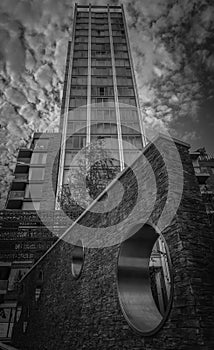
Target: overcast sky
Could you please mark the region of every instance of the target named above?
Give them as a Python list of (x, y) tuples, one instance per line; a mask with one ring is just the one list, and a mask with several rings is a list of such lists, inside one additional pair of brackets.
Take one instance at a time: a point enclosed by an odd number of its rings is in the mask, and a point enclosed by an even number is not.
[[(213, 130), (214, 126), (214, 37), (214, 5), (212, 0), (126, 0), (108, 2), (112, 4), (123, 3), (125, 7), (142, 108), (146, 125), (158, 130), (163, 125), (168, 128), (172, 135), (191, 144), (193, 150), (200, 147), (205, 146), (208, 152), (214, 154)], [(18, 147), (29, 141), (34, 131), (56, 131), (59, 122), (60, 106), (65, 59), (73, 12), (73, 0), (0, 0), (0, 7), (0, 147), (1, 205), (3, 205), (15, 162)], [(94, 4), (106, 4), (107, 1), (90, 1)], [(89, 1), (78, 1), (86, 5)]]

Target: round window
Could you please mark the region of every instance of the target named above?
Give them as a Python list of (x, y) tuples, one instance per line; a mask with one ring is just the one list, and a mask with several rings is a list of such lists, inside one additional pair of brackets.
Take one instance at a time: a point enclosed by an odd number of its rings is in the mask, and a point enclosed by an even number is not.
[(81, 274), (84, 262), (84, 248), (81, 241), (78, 241), (74, 247), (74, 248), (72, 252), (72, 260), (71, 267), (72, 275), (76, 278), (78, 278), (80, 275)]
[(165, 321), (170, 309), (172, 298), (172, 280), (170, 264), (170, 260), (167, 247), (164, 240), (151, 225), (146, 224), (139, 229), (128, 239), (121, 244), (118, 260), (118, 291), (120, 304), (124, 315), (130, 325), (136, 330), (146, 335), (150, 335), (158, 331)]

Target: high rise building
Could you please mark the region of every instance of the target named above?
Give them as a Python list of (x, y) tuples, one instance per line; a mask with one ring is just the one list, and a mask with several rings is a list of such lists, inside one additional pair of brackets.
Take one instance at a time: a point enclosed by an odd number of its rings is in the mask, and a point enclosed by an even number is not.
[[(53, 243), (55, 238), (42, 223), (35, 211), (51, 211), (59, 209), (59, 205), (56, 199), (60, 196), (62, 188), (68, 184), (68, 177), (72, 172), (72, 161), (81, 149), (98, 140), (112, 140), (109, 151), (112, 157), (118, 161), (113, 165), (121, 170), (135, 159), (145, 144), (145, 138), (137, 88), (128, 35), (123, 6), (83, 6), (75, 5), (74, 13), (72, 37), (68, 44), (59, 133), (47, 134), (35, 133), (31, 144), (27, 147), (19, 150), (13, 181), (8, 196), (5, 209), (1, 214), (1, 246), (0, 251), (1, 293), (4, 306), (8, 299), (13, 300), (12, 311), (16, 306), (16, 292), (17, 282), (29, 268)], [(11, 325), (2, 322), (0, 326), (2, 339), (9, 339), (11, 335)], [(161, 259), (158, 255), (152, 264), (153, 270)]]
[[(36, 297), (25, 307), (23, 300), (29, 296), (25, 289), (21, 302), (17, 297), (17, 286), (19, 281), (29, 268), (36, 270), (34, 263), (41, 257), (54, 242), (55, 238), (41, 220), (42, 215), (47, 216), (51, 222), (49, 226), (55, 229), (61, 203), (59, 199), (63, 190), (69, 187), (70, 176), (75, 173), (77, 165), (75, 159), (85, 147), (95, 144), (95, 158), (86, 160), (92, 165), (96, 158), (96, 150), (99, 151), (99, 140), (107, 145), (103, 154), (112, 158), (111, 166), (123, 171), (142, 151), (147, 142), (144, 130), (125, 17), (123, 6), (109, 6), (75, 5), (74, 13), (72, 37), (68, 44), (59, 133), (47, 134), (35, 134), (29, 147), (19, 151), (14, 177), (6, 204), (6, 210), (1, 213), (1, 222), (2, 246), (0, 250), (0, 308), (0, 339), (10, 343), (15, 323), (16, 325), (16, 343), (21, 343), (17, 337), (24, 337), (30, 315), (30, 307), (37, 307), (44, 281), (42, 267), (37, 277), (36, 288), (30, 292), (30, 296)], [(163, 319), (171, 298), (171, 289), (172, 281), (168, 261), (167, 248), (162, 238), (150, 228), (147, 233), (146, 247), (151, 235), (155, 237), (145, 254), (149, 267), (147, 273), (151, 277), (152, 285), (147, 297), (151, 300), (155, 299), (151, 309), (154, 314), (154, 323)], [(128, 266), (132, 258), (129, 245), (120, 259), (122, 280), (125, 269), (129, 269), (137, 279), (136, 286), (138, 285), (138, 262), (132, 263), (137, 265)], [(84, 253), (76, 256), (76, 265), (72, 262), (72, 274), (77, 269), (80, 275)], [(134, 248), (133, 257), (138, 249), (137, 244), (139, 237), (131, 242)], [(123, 279), (121, 288), (127, 288), (127, 281)], [(156, 154), (154, 158), (158, 163), (160, 159)], [(19, 332), (19, 319), (23, 320)], [(106, 180), (104, 172), (101, 182)], [(113, 253), (108, 250), (107, 255)], [(106, 348), (111, 347), (109, 342)], [(142, 315), (138, 314), (140, 321)], [(75, 208), (70, 207), (70, 212)], [(162, 178), (163, 184), (166, 178)], [(125, 290), (124, 295), (129, 294)]]
[[(32, 260), (46, 249), (49, 244), (49, 235), (47, 242), (28, 242), (23, 230), (30, 227), (28, 220), (21, 220), (13, 224), (13, 217), (19, 215), (30, 218), (28, 211), (37, 210), (54, 210), (57, 206), (57, 200), (63, 186), (67, 184), (69, 175), (72, 171), (72, 160), (81, 149), (99, 139), (113, 140), (110, 151), (118, 161), (115, 165), (122, 169), (134, 159), (145, 143), (145, 138), (134, 71), (123, 6), (81, 6), (75, 5), (72, 37), (68, 44), (59, 133), (47, 134), (35, 133), (32, 141), (28, 148), (23, 148), (19, 150), (14, 176), (6, 204), (6, 211), (2, 214), (1, 229), (4, 233), (2, 237), (5, 237), (0, 252), (2, 260), (10, 261), (23, 259)], [(14, 240), (15, 235), (18, 241)], [(10, 242), (13, 237), (13, 244)], [(31, 223), (35, 222), (35, 217)]]
[[(27, 147), (19, 150), (13, 181), (8, 196), (5, 209), (1, 214), (0, 281), (1, 309), (9, 316), (0, 322), (0, 339), (10, 339), (12, 332), (13, 317), (17, 304), (16, 298), (17, 282), (32, 265), (55, 241), (55, 237), (42, 223), (36, 212), (52, 211), (58, 208), (56, 199), (60, 195), (62, 187), (68, 183), (68, 175), (72, 170), (71, 162), (74, 157), (81, 149), (98, 139), (114, 139), (113, 154), (118, 161), (116, 165), (121, 171), (127, 162), (132, 160), (137, 154), (136, 149), (142, 150), (145, 140), (137, 90), (123, 7), (119, 6), (81, 6), (75, 5), (72, 37), (68, 45), (59, 133), (47, 134), (35, 133), (31, 144)], [(134, 148), (124, 147), (123, 141), (133, 144)], [(49, 213), (51, 221), (55, 215)]]
[[(70, 170), (70, 165), (74, 156), (83, 147), (90, 144), (98, 138), (114, 139), (114, 150), (110, 149), (119, 161), (121, 171), (127, 162), (136, 157), (136, 149), (141, 150), (145, 142), (145, 138), (135, 77), (123, 6), (90, 6), (86, 7), (75, 5), (72, 40), (69, 42), (61, 114), (60, 131), (62, 135), (60, 157), (60, 163), (58, 181), (58, 191), (68, 181), (67, 177)], [(123, 141), (128, 141), (124, 147)], [(133, 143), (133, 147), (126, 146)]]

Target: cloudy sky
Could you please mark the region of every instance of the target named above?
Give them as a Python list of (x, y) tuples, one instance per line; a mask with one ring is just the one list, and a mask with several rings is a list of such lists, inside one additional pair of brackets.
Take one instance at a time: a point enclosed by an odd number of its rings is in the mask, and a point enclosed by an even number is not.
[[(172, 135), (191, 144), (193, 150), (200, 147), (205, 146), (208, 152), (214, 154), (213, 130), (214, 126), (214, 34), (214, 5), (212, 0), (131, 0), (117, 1), (111, 0), (111, 4), (123, 3), (125, 7), (142, 108), (145, 122), (150, 127), (159, 129), (161, 123), (168, 129)], [(12, 176), (18, 147), (28, 143), (34, 131), (56, 131), (58, 126), (66, 50), (72, 22), (73, 8), (73, 0), (0, 0), (0, 87), (1, 91), (0, 100), (0, 178), (1, 208), (3, 207), (6, 195)], [(92, 1), (93, 4), (106, 4), (107, 1)], [(89, 1), (78, 1), (86, 5)]]

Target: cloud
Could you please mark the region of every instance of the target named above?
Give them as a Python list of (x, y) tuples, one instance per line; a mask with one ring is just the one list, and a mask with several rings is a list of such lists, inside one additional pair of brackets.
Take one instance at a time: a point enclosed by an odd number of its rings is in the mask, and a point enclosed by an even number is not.
[(40, 84), (40, 86), (45, 88), (50, 91), (52, 87), (51, 85), (52, 81), (52, 78), (53, 72), (49, 65), (48, 64), (44, 64), (46, 65), (41, 66), (36, 72), (34, 76), (35, 76), (36, 81)]
[(6, 97), (9, 102), (16, 106), (21, 106), (26, 103), (26, 98), (22, 92), (17, 90), (13, 88), (7, 88), (5, 92)]

